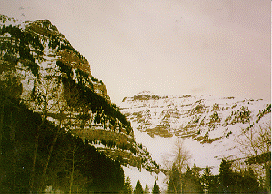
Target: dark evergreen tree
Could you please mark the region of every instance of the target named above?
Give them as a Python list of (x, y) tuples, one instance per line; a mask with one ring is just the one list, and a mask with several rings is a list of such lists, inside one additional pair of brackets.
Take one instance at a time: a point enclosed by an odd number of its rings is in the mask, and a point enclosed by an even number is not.
[(203, 193), (203, 189), (201, 184), (199, 174), (199, 170), (194, 166), (191, 170), (188, 166), (184, 177), (184, 180), (182, 186), (182, 192), (185, 193)]
[(211, 182), (210, 184), (211, 180), (210, 181), (211, 173), (211, 172), (209, 167), (207, 166), (205, 169), (203, 174), (201, 178), (201, 181), (204, 186), (204, 191), (208, 193), (210, 186)]
[(169, 171), (169, 175), (168, 188), (167, 187), (168, 193), (181, 193), (181, 186), (182, 176), (181, 171), (180, 173), (177, 167), (174, 162), (171, 171)]
[[(270, 193), (271, 189), (271, 153), (270, 151), (256, 156), (252, 156), (247, 159), (246, 163), (250, 165), (253, 164), (261, 164), (265, 170), (265, 180), (261, 180), (261, 187), (263, 187), (263, 190), (266, 190), (266, 192)], [(271, 126), (270, 128), (268, 127), (267, 129), (265, 128), (262, 133), (258, 134), (260, 135), (260, 138), (258, 138), (259, 141), (265, 139), (266, 141), (267, 142), (262, 142), (262, 144), (267, 144), (268, 148), (271, 144), (271, 140), (269, 140), (270, 135), (269, 134), (269, 129), (271, 132)], [(266, 110), (265, 110), (260, 114), (264, 114), (264, 112), (271, 112), (271, 105), (269, 105)], [(255, 145), (255, 142), (254, 144), (251, 145)], [(261, 130), (261, 127), (260, 128)]]
[(257, 193), (259, 190), (259, 184), (257, 178), (255, 174), (251, 168), (247, 169), (246, 170), (234, 173), (236, 180), (234, 184), (235, 184), (235, 191), (239, 191), (245, 193)]
[(160, 189), (158, 184), (157, 186), (156, 180), (154, 186), (152, 190), (152, 194), (160, 194)]
[(128, 176), (125, 181), (124, 186), (121, 192), (123, 194), (132, 194), (133, 191), (130, 179)]
[(230, 169), (231, 167), (231, 162), (225, 161), (227, 160), (222, 159), (222, 161), (220, 165), (219, 172), (219, 179), (221, 188), (223, 192), (231, 192), (232, 188), (231, 188), (233, 181), (232, 170)]
[(221, 161), (219, 172), (220, 170), (219, 179), (221, 187), (221, 192), (242, 193), (255, 193), (259, 191), (260, 191), (259, 184), (257, 178), (252, 169), (236, 171), (235, 172), (231, 170), (231, 162), (230, 162), (223, 160)]
[(144, 191), (144, 194), (149, 194), (149, 189), (147, 184)]
[(143, 194), (143, 189), (141, 184), (139, 180), (138, 179), (134, 192), (134, 194)]
[(206, 167), (203, 174), (201, 178), (201, 182), (203, 186), (203, 191), (204, 189), (205, 193), (215, 193), (220, 191), (219, 187), (219, 183), (218, 176), (216, 176), (212, 175), (209, 167)]

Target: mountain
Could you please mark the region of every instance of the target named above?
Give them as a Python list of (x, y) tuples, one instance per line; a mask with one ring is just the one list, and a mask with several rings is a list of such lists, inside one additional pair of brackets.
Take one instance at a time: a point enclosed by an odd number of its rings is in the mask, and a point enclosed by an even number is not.
[[(239, 160), (250, 155), (260, 154), (264, 153), (256, 148), (256, 154), (249, 147), (247, 153), (244, 142), (248, 141), (247, 131), (252, 131), (251, 138), (257, 138), (257, 133), (263, 129), (267, 129), (271, 132), (271, 103), (262, 99), (255, 100), (253, 99), (244, 99), (232, 97), (197, 96), (189, 95), (176, 96), (166, 95), (158, 95), (145, 91), (130, 97), (125, 97), (120, 106), (121, 111), (131, 123), (134, 131), (136, 141), (142, 143), (147, 149), (155, 160), (164, 168), (165, 159), (173, 157), (172, 156), (176, 140), (181, 139), (186, 150), (188, 150), (191, 156), (190, 165), (195, 164), (203, 169), (207, 166), (211, 167), (213, 174), (219, 174), (219, 166), (222, 159), (233, 160)], [(268, 141), (268, 151), (272, 151)]]
[[(39, 114), (42, 119), (42, 124), (49, 123), (57, 127), (51, 143), (48, 143), (48, 156), (42, 161), (45, 173), (50, 166), (50, 159), (54, 152), (54, 148), (65, 129), (67, 134), (71, 134), (75, 137), (80, 138), (85, 142), (96, 147), (99, 152), (103, 153), (113, 161), (117, 161), (124, 167), (128, 166), (139, 169), (144, 168), (151, 172), (158, 173), (159, 167), (146, 150), (141, 144), (136, 143), (133, 130), (129, 122), (116, 105), (111, 102), (107, 92), (106, 87), (102, 81), (92, 76), (90, 64), (68, 41), (49, 20), (25, 21), (23, 22), (0, 14), (0, 40), (1, 44), (0, 63), (0, 93), (4, 95), (4, 99), (14, 99), (25, 105), (29, 110)], [(35, 168), (38, 152), (39, 144), (38, 140), (41, 136), (37, 134), (34, 143), (37, 148), (33, 156), (30, 157)], [(2, 126), (3, 120), (0, 119), (0, 127)], [(2, 130), (0, 130), (0, 137), (2, 137)]]
[[(121, 105), (122, 112), (134, 123), (137, 123), (137, 129), (142, 132), (146, 132), (149, 136), (154, 137), (155, 135), (166, 138), (175, 136), (183, 138), (190, 137), (202, 143), (209, 143), (221, 139), (231, 132), (231, 129), (235, 130), (238, 126), (245, 127), (259, 122), (264, 116), (266, 120), (269, 116), (271, 104), (268, 102), (261, 99), (257, 100), (249, 99), (237, 99), (233, 97), (216, 98), (211, 96), (193, 96), (189, 95), (179, 96), (161, 96), (148, 93), (141, 93), (132, 97), (125, 97)], [(219, 134), (215, 133), (219, 130), (224, 133)], [(264, 111), (264, 115), (260, 113)]]
[[(258, 144), (254, 145), (258, 149), (247, 152), (244, 148), (249, 137), (247, 133), (260, 134), (270, 127), (271, 103), (263, 100), (239, 99), (232, 97), (218, 98), (210, 96), (193, 96), (189, 95), (179, 96), (162, 96), (144, 92), (131, 97), (125, 97), (120, 108), (112, 103), (103, 82), (92, 76), (90, 64), (69, 42), (49, 20), (27, 21), (23, 22), (0, 14), (0, 96), (2, 103), (0, 107), (0, 138), (1, 142), (0, 151), (6, 158), (0, 156), (1, 163), (0, 167), (6, 174), (0, 177), (0, 185), (11, 184), (2, 191), (13, 193), (26, 190), (31, 191), (35, 188), (40, 189), (50, 185), (61, 190), (69, 188), (69, 193), (79, 188), (83, 191), (108, 191), (107, 186), (120, 189), (122, 185), (123, 174), (130, 177), (133, 187), (139, 179), (143, 185), (147, 184), (150, 189), (156, 180), (160, 187), (165, 189), (166, 171), (164, 161), (172, 159), (173, 148), (176, 141), (181, 138), (185, 147), (191, 155), (191, 166), (195, 163), (199, 168), (211, 167), (214, 174), (218, 174), (218, 170), (221, 159), (236, 160), (250, 156), (257, 156), (249, 159), (251, 163), (270, 151), (270, 147), (262, 147)], [(31, 178), (15, 182), (14, 175)], [(98, 185), (107, 173), (107, 182), (103, 185)], [(111, 176), (115, 178), (117, 187), (111, 181)], [(259, 148), (269, 148), (265, 152)], [(99, 157), (104, 165), (99, 165)], [(82, 153), (77, 150), (77, 146), (81, 149)], [(91, 153), (97, 157), (92, 159)], [(88, 185), (87, 189), (82, 184)], [(8, 190), (12, 187), (17, 189)]]

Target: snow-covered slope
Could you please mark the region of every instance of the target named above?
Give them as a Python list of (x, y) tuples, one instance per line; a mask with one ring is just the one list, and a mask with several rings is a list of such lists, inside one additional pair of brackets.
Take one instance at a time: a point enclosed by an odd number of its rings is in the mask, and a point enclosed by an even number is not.
[(260, 99), (256, 100), (250, 99), (240, 99), (232, 97), (196, 96), (187, 95), (181, 96), (161, 96), (153, 94), (149, 92), (144, 92), (132, 97), (125, 97), (121, 105), (121, 110), (131, 122), (133, 128), (136, 141), (143, 144), (156, 162), (163, 166), (165, 158), (170, 157), (177, 139), (182, 139), (186, 150), (188, 150), (191, 156), (190, 165), (196, 164), (196, 166), (204, 168), (208, 166), (212, 167), (212, 174), (219, 174), (219, 168), (222, 158), (233, 159), (241, 158), (245, 156), (241, 151), (238, 141), (241, 137), (242, 129), (261, 126), (266, 127), (270, 126), (271, 118), (271, 106), (270, 102)]
[(44, 118), (58, 126), (85, 140), (86, 139), (97, 148), (97, 150), (104, 153), (109, 157), (120, 162), (124, 166), (129, 165), (139, 169), (144, 168), (153, 172), (158, 170), (158, 166), (142, 146), (138, 145), (135, 141), (131, 128), (124, 115), (121, 114), (117, 106), (111, 102), (105, 86), (102, 81), (92, 76), (90, 64), (68, 41), (49, 20), (25, 21), (20, 21), (0, 14), (0, 44), (1, 42), (0, 63), (1, 68), (0, 77), (0, 81), (8, 81), (11, 74), (18, 83), (17, 92), (9, 92), (13, 95), (17, 94), (24, 103), (32, 110), (41, 114)]

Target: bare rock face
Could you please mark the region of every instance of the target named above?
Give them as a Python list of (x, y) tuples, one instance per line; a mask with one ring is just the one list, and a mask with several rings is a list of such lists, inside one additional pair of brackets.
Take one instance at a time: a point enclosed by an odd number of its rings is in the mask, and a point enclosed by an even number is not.
[(232, 97), (227, 97), (199, 96), (186, 95), (180, 96), (163, 96), (152, 94), (149, 92), (143, 92), (131, 97), (125, 97), (121, 105), (122, 111), (132, 123), (136, 126), (139, 131), (147, 133), (149, 136), (154, 137), (155, 135), (163, 137), (171, 137), (176, 136), (184, 138), (191, 137), (203, 143), (215, 141), (230, 135), (236, 130), (242, 127), (246, 128), (252, 125), (257, 124), (260, 120), (265, 123), (270, 123), (271, 107), (270, 102), (261, 99), (257, 100), (249, 99), (240, 99)]
[[(61, 47), (61, 43), (68, 43), (68, 41), (65, 37), (64, 35), (60, 34), (56, 26), (55, 26), (48, 20), (36, 20), (38, 21), (31, 22), (27, 22), (25, 29), (28, 32), (37, 34), (43, 37), (44, 37), (45, 41), (52, 41), (52, 44), (57, 44), (55, 50), (55, 52), (51, 53), (48, 54), (49, 57), (53, 57), (57, 60), (61, 61), (64, 64), (72, 68), (81, 70), (81, 71), (85, 73), (92, 78), (91, 73), (91, 67), (88, 61), (74, 49), (71, 49), (71, 46), (66, 47), (66, 46)], [(106, 87), (101, 80), (98, 80), (94, 78), (91, 80), (93, 81), (94, 91), (98, 94), (104, 97), (109, 98), (109, 96), (107, 96), (107, 91)]]
[(57, 54), (57, 55), (60, 59), (59, 60), (64, 64), (73, 68), (75, 68), (79, 69), (84, 72), (88, 74), (89, 75), (91, 75), (91, 71), (90, 66), (87, 60), (83, 58), (81, 58), (74, 52), (70, 50), (64, 49), (66, 50), (60, 50)]
[(38, 20), (34, 21), (28, 21), (26, 22), (25, 31), (31, 32), (48, 37), (53, 36), (51, 35), (62, 36), (64, 39), (64, 36), (60, 34), (57, 28), (48, 20)]

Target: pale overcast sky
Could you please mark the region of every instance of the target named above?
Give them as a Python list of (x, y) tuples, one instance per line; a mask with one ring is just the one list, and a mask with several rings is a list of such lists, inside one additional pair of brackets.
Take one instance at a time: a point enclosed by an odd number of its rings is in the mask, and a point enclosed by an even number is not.
[(266, 0), (121, 0), (10, 0), (0, 0), (0, 13), (14, 18), (35, 20), (40, 19), (49, 19), (80, 53), (86, 57), (91, 66), (91, 71), (93, 76), (103, 80), (106, 85), (109, 95), (113, 102), (119, 104), (125, 96), (132, 96), (144, 90), (148, 90), (157, 94), (176, 94), (181, 95), (186, 94), (199, 95), (232, 96), (271, 100), (271, 2)]

